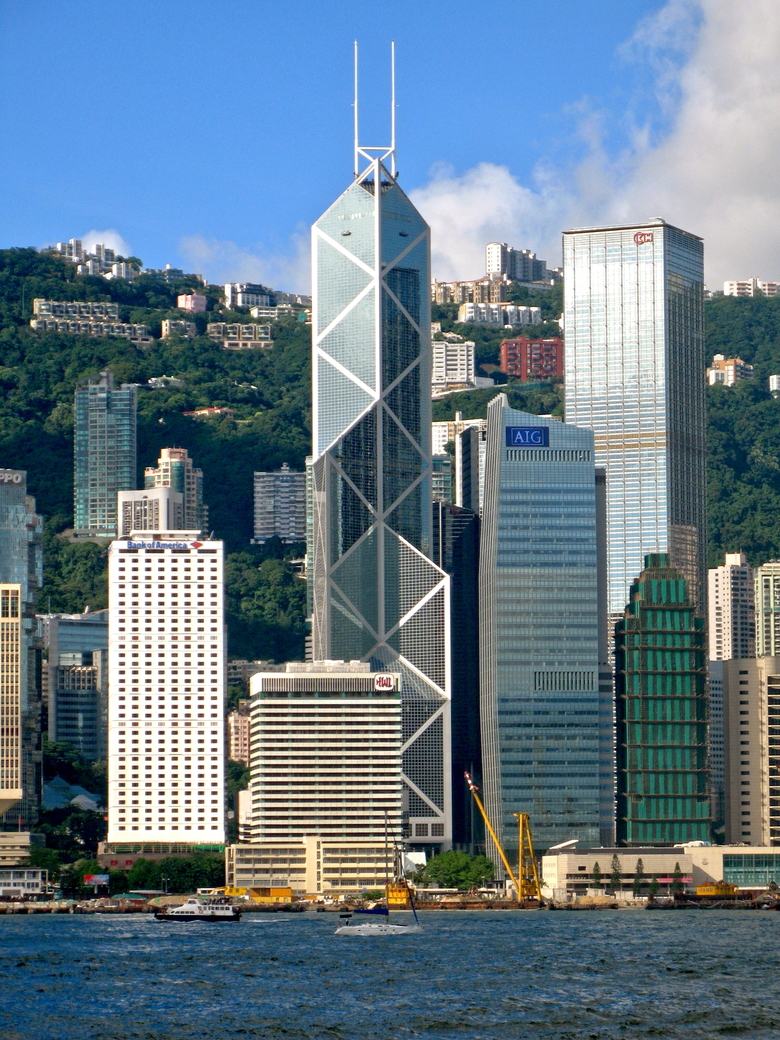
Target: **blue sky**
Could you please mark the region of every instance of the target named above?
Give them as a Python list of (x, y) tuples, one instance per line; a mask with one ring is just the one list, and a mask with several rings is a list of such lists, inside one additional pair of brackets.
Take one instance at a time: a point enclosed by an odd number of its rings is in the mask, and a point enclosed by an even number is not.
[[(657, 214), (707, 236), (718, 211), (703, 212), (697, 178), (677, 138), (702, 103), (701, 76), (712, 76), (729, 53), (730, 13), (742, 7), (769, 30), (780, 6), (773, 0), (566, 0), (551, 5), (522, 0), (395, 1), (380, 8), (343, 2), (250, 3), (233, 0), (138, 0), (130, 4), (109, 0), (0, 0), (0, 246), (36, 245), (111, 228), (149, 267), (169, 263), (204, 272), (210, 279), (257, 278), (281, 287), (305, 288), (309, 226), (350, 181), (352, 162), (352, 40), (360, 40), (362, 137), (372, 143), (387, 136), (389, 40), (397, 43), (399, 165), (402, 183), (433, 227), (436, 272), (442, 277), (479, 275), (483, 241), (498, 237), (558, 262), (562, 227), (606, 219), (643, 219)], [(772, 92), (780, 33), (755, 74)], [(777, 252), (768, 238), (745, 257), (771, 265)], [(774, 189), (762, 181), (750, 197), (756, 215)], [(732, 276), (780, 277), (777, 269), (738, 271)], [(728, 95), (740, 89), (737, 82), (715, 84)], [(687, 195), (673, 177), (687, 177)], [(726, 235), (717, 252), (733, 249)], [(744, 231), (744, 213), (731, 222)]]

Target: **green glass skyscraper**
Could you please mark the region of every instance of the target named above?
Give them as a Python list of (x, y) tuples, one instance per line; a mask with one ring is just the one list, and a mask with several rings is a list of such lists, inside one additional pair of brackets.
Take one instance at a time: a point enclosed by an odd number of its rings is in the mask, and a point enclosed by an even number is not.
[(617, 837), (619, 844), (640, 846), (710, 839), (710, 820), (707, 760), (707, 653), (704, 621), (698, 617), (682, 572), (670, 565), (668, 554), (652, 554), (645, 557), (645, 568), (631, 587), (631, 597), (622, 620), (616, 625), (617, 771), (618, 792)]

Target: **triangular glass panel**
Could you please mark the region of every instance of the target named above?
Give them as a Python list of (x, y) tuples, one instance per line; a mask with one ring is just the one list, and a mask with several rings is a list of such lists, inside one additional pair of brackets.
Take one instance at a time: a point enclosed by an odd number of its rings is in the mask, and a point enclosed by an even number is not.
[[(320, 340), (318, 346), (371, 388), (375, 390), (376, 384), (375, 290), (371, 289), (361, 301), (354, 308), (344, 315), (327, 335)], [(345, 306), (350, 300), (344, 299)]]
[(316, 244), (318, 290), (317, 295), (317, 334), (320, 334), (371, 281), (371, 275), (347, 256), (343, 254), (323, 239), (317, 237)]
[(372, 402), (372, 398), (364, 391), (330, 364), (323, 358), (318, 358), (318, 394), (319, 404), (316, 454), (322, 454), (343, 432)]

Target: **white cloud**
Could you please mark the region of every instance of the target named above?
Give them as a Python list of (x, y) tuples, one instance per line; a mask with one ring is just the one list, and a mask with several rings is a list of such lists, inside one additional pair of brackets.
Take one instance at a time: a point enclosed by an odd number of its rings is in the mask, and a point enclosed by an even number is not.
[(251, 250), (227, 240), (208, 239), (199, 235), (190, 236), (181, 240), (179, 249), (188, 266), (205, 276), (210, 283), (221, 284), (231, 281), (257, 282), (279, 290), (298, 292), (310, 292), (310, 251), (308, 234), (302, 228), (292, 236), (287, 250), (274, 253)]
[(81, 236), (81, 240), (85, 248), (89, 251), (93, 251), (96, 244), (103, 244), (114, 250), (118, 255), (127, 256), (133, 255), (131, 247), (122, 237), (117, 230), (112, 228), (104, 230), (90, 230)]
[(436, 169), (429, 183), (411, 194), (433, 229), (434, 272), (437, 278), (470, 277), (484, 271), (483, 244), (494, 239), (534, 249), (552, 265), (560, 261), (560, 232), (570, 226), (613, 221), (640, 221), (656, 215), (704, 237), (706, 278), (713, 287), (728, 277), (780, 277), (780, 46), (780, 5), (774, 0), (670, 0), (654, 16), (643, 21), (620, 55), (649, 69), (666, 133), (658, 142), (648, 126), (633, 127), (625, 152), (609, 159), (602, 150), (598, 114), (583, 111), (578, 132), (588, 147), (588, 156), (572, 169), (539, 166), (529, 187), (521, 184), (506, 167), (482, 163), (459, 177)]

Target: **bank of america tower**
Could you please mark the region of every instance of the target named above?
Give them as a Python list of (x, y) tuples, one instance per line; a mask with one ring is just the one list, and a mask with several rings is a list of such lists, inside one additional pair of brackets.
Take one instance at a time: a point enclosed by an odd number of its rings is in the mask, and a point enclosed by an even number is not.
[(700, 614), (706, 606), (705, 367), (703, 320), (703, 240), (659, 219), (640, 224), (578, 229), (564, 233), (566, 363), (566, 421), (594, 431), (596, 465), (606, 467), (609, 615), (622, 616), (633, 582), (642, 571), (646, 553), (666, 553), (685, 576)]
[(358, 146), (356, 126), (355, 180), (313, 226), (313, 437), (310, 566), (312, 609), (312, 649), (315, 660), (365, 660), (378, 672), (398, 672), (402, 675), (404, 812), (406, 841), (429, 844), (450, 842), (449, 577), (431, 561), (430, 230), (397, 183), (394, 142), (384, 149)]

